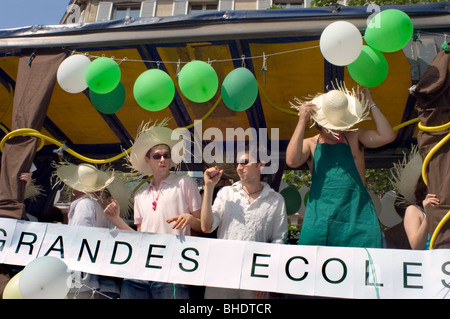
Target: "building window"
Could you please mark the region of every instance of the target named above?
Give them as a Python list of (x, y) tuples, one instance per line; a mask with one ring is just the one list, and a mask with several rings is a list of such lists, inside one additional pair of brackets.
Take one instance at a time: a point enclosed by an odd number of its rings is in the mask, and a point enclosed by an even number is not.
[(274, 0), (273, 5), (281, 8), (286, 9), (303, 8), (304, 6), (304, 5), (303, 1), (294, 1), (296, 0), (286, 1), (287, 0), (278, 1)]
[(112, 15), (112, 20), (119, 20), (129, 18), (139, 18), (140, 14), (140, 4), (131, 6), (121, 5), (114, 5)]
[(218, 9), (218, 4), (214, 2), (215, 3), (197, 3), (193, 2), (195, 3), (189, 3), (189, 12), (187, 13), (199, 13), (213, 11), (217, 11)]

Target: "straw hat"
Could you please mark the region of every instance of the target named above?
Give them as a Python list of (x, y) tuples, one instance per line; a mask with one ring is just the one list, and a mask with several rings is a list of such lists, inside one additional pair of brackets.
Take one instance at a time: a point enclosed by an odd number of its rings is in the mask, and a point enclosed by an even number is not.
[(351, 129), (356, 124), (364, 120), (364, 108), (360, 101), (354, 96), (343, 92), (339, 90), (332, 90), (313, 99), (312, 103), (316, 105), (315, 109), (316, 113), (312, 116), (315, 122), (321, 126), (331, 130), (335, 130), (342, 131)]
[[(326, 129), (336, 131), (355, 130), (351, 128), (361, 121), (366, 120), (369, 114), (365, 100), (360, 101), (357, 97), (358, 92), (350, 91), (346, 89), (344, 85), (342, 85), (327, 92), (316, 95), (310, 102), (314, 104), (314, 108), (315, 114), (311, 117), (317, 124)], [(295, 99), (295, 102), (301, 105), (295, 105), (291, 103), (292, 107), (297, 109), (305, 102)]]
[(127, 218), (130, 216), (130, 212), (132, 208), (132, 203), (131, 198), (132, 200), (131, 192), (127, 186), (126, 187), (124, 173), (120, 172), (114, 172), (115, 177), (112, 183), (105, 188), (110, 192), (110, 193), (113, 198), (117, 201), (120, 207), (120, 216), (123, 218)]
[[(145, 157), (148, 151), (153, 147), (160, 144), (168, 145), (172, 152), (173, 147), (180, 141), (172, 139), (172, 134), (173, 130), (165, 126), (167, 122), (167, 120), (157, 124), (150, 125), (150, 122), (144, 125), (140, 130), (130, 151), (128, 159), (133, 169), (146, 175), (152, 175), (153, 173), (149, 165), (145, 160)], [(173, 167), (177, 164), (171, 159), (171, 167)], [(180, 158), (183, 154), (179, 154)]]
[(58, 179), (73, 189), (85, 193), (90, 193), (102, 190), (111, 184), (114, 180), (114, 173), (109, 174), (103, 171), (98, 169), (93, 165), (84, 163), (77, 165), (70, 163), (63, 163), (56, 166), (56, 174)]
[(422, 158), (419, 153), (417, 146), (413, 146), (409, 155), (404, 154), (403, 162), (395, 163), (391, 171), (391, 183), (395, 191), (403, 195), (405, 201), (410, 204), (414, 204), (416, 202), (415, 197), (415, 188), (418, 181), (421, 175), (422, 168), (423, 162)]
[(57, 165), (56, 166), (56, 174), (59, 181), (57, 182), (62, 182), (74, 189), (84, 193), (92, 193), (102, 191), (107, 189), (111, 195), (118, 203), (120, 207), (120, 215), (123, 219), (129, 217), (130, 209), (132, 208), (131, 197), (131, 193), (124, 181), (125, 178), (123, 172), (116, 172), (109, 168), (104, 166), (99, 169), (92, 165), (83, 163), (83, 164), (76, 165), (71, 163), (62, 163)]

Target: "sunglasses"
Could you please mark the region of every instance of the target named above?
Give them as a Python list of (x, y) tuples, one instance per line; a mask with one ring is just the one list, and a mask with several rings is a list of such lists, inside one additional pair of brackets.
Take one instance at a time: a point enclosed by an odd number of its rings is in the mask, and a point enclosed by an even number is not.
[(171, 157), (171, 153), (165, 153), (161, 154), (157, 153), (150, 156), (154, 159), (157, 160), (161, 159), (162, 156), (164, 159), (170, 159)]
[(253, 160), (252, 162), (248, 159), (243, 159), (245, 160), (240, 160), (239, 162), (235, 163), (235, 165), (236, 167), (240, 165), (245, 166), (249, 164), (249, 163), (255, 163)]

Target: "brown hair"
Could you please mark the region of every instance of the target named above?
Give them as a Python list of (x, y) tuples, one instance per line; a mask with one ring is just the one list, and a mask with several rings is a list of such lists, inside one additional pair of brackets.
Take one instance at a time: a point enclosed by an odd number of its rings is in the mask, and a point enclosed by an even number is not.
[(415, 194), (414, 192), (416, 204), (417, 205), (422, 207), (423, 204), (422, 203), (423, 201), (426, 197), (428, 191), (427, 186), (424, 181), (423, 182), (422, 176), (420, 176), (416, 185), (415, 190)]

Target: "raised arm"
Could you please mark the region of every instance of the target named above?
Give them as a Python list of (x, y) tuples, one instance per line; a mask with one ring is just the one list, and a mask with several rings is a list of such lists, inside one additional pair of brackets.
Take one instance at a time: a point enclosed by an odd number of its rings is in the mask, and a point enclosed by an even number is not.
[(413, 205), (409, 205), (405, 212), (404, 225), (405, 231), (407, 235), (411, 248), (415, 250), (420, 250), (424, 249), (428, 235), (426, 215), (422, 217), (422, 213), (419, 208)]
[(309, 158), (311, 154), (310, 149), (304, 142), (304, 135), (306, 126), (310, 118), (310, 115), (314, 112), (313, 109), (314, 104), (310, 103), (307, 103), (301, 106), (300, 106), (298, 114), (299, 118), (295, 129), (286, 150), (286, 161), (287, 165), (293, 168), (299, 167), (306, 162)]
[(389, 122), (379, 108), (375, 103), (369, 90), (366, 88), (361, 91), (368, 103), (373, 121), (375, 122), (376, 128), (375, 130), (371, 130), (359, 129), (359, 140), (365, 147), (372, 148), (377, 148), (392, 142), (395, 139), (396, 135)]
[(210, 233), (212, 228), (213, 220), (212, 205), (214, 188), (220, 179), (222, 174), (223, 170), (221, 170), (217, 167), (212, 167), (205, 170), (204, 177), (204, 190), (200, 218), (201, 226), (201, 230), (205, 233)]
[(106, 216), (118, 229), (125, 230), (134, 230), (134, 229), (124, 222), (124, 221), (120, 216), (120, 207), (116, 200), (112, 199), (110, 203), (105, 207), (104, 212)]

